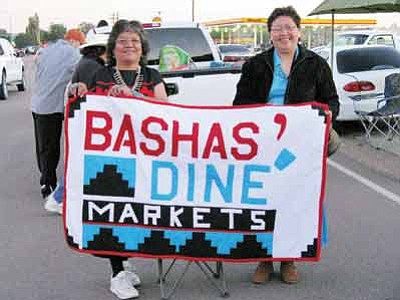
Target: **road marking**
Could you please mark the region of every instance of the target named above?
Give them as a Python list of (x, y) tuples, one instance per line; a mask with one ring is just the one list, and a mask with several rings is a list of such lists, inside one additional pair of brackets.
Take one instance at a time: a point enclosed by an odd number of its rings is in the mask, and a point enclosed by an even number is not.
[(356, 173), (337, 163), (331, 160), (328, 160), (328, 164), (361, 183), (378, 193), (399, 204), (400, 204), (400, 196), (380, 186), (368, 179)]

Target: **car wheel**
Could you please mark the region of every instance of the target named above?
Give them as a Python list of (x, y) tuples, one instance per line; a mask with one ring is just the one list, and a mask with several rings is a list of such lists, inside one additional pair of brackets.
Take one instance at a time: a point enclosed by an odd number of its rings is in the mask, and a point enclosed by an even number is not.
[(23, 70), (22, 72), (22, 78), (19, 84), (17, 84), (17, 87), (18, 91), (25, 91), (26, 86), (25, 75)]
[(2, 74), (0, 88), (0, 100), (6, 100), (8, 97), (8, 93), (6, 81), (6, 74), (3, 70)]

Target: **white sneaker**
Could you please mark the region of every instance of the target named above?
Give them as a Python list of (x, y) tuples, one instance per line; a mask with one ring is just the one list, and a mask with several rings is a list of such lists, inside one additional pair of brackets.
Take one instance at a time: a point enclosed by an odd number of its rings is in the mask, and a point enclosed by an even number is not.
[(136, 269), (134, 265), (129, 262), (129, 260), (124, 260), (123, 263), (123, 267), (125, 271), (134, 272), (136, 272)]
[(57, 202), (54, 197), (54, 191), (46, 197), (46, 201), (44, 207), (46, 210), (52, 213), (56, 213), (62, 215), (63, 208), (63, 204), (61, 203), (57, 203)]
[(111, 278), (110, 285), (110, 291), (120, 299), (124, 299), (137, 298), (139, 295), (139, 293), (136, 289), (132, 284), (131, 280), (130, 275), (131, 272), (125, 271), (120, 271), (116, 276)]
[(136, 269), (128, 260), (124, 260), (123, 263), (123, 267), (126, 272), (127, 270), (127, 275), (131, 283), (136, 287), (141, 285), (141, 281), (138, 275), (135, 273)]

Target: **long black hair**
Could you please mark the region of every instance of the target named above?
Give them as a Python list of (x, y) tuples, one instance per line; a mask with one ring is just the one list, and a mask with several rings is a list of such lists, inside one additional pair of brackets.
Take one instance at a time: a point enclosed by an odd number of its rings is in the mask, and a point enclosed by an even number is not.
[(149, 44), (144, 31), (142, 24), (138, 21), (134, 20), (130, 21), (123, 19), (116, 22), (113, 26), (107, 42), (107, 62), (109, 66), (116, 66), (116, 61), (113, 53), (116, 45), (116, 41), (119, 35), (124, 32), (132, 32), (136, 33), (139, 37), (141, 42), (142, 51), (142, 55), (140, 59), (139, 63), (142, 67), (146, 66), (147, 62), (147, 55), (149, 51)]

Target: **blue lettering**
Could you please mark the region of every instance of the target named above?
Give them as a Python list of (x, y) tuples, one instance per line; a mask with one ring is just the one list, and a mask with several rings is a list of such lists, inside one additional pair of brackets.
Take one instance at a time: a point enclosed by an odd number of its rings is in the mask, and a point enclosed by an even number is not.
[[(151, 199), (157, 200), (170, 201), (176, 196), (178, 188), (178, 170), (176, 166), (171, 162), (160, 161), (154, 160), (152, 163), (152, 172), (151, 195)], [(171, 189), (169, 193), (162, 194), (158, 191), (159, 183), (159, 169), (169, 169), (171, 172)], [(163, 176), (162, 180), (164, 181), (167, 179)]]
[(211, 189), (213, 181), (218, 188), (223, 198), (225, 203), (231, 203), (232, 201), (233, 186), (234, 172), (234, 165), (229, 165), (227, 174), (226, 185), (224, 186), (221, 179), (218, 174), (214, 166), (212, 165), (207, 165), (206, 169), (206, 173), (205, 198), (205, 202), (211, 202)]
[(193, 202), (194, 198), (194, 194), (195, 176), (195, 166), (193, 163), (189, 163), (191, 164), (188, 164), (188, 193), (187, 200)]
[(268, 166), (256, 165), (247, 165), (244, 167), (243, 182), (242, 194), (241, 203), (243, 204), (262, 205), (266, 205), (267, 203), (267, 198), (261, 198), (249, 197), (249, 193), (250, 189), (258, 189), (263, 188), (263, 183), (259, 181), (251, 181), (251, 176), (252, 172), (258, 172), (269, 173), (270, 171), (270, 167)]

